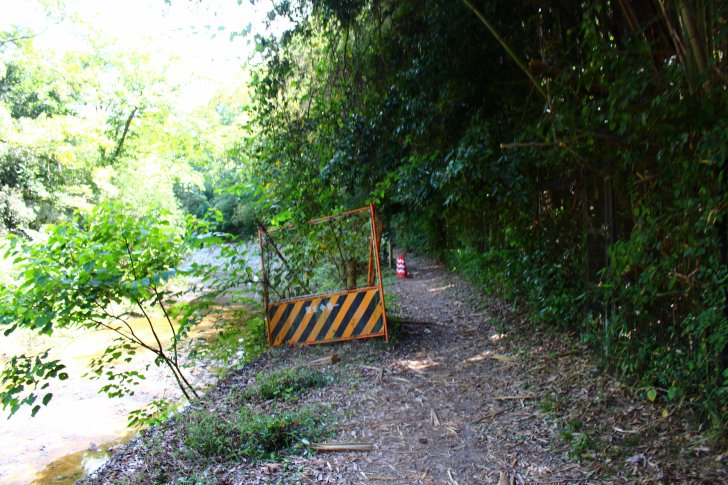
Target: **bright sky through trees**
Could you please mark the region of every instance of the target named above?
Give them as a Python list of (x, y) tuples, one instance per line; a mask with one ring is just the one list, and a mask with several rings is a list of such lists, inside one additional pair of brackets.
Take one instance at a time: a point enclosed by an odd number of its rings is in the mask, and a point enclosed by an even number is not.
[(122, 2), (106, 0), (68, 0), (64, 2), (53, 2), (45, 0), (0, 0), (0, 29), (5, 30), (13, 26), (27, 27), (38, 36), (33, 40), (38, 47), (62, 51), (90, 49), (89, 32), (98, 31), (98, 36), (113, 42), (121, 50), (132, 50), (147, 53), (153, 61), (166, 66), (167, 78), (181, 87), (178, 103), (181, 109), (190, 109), (206, 103), (216, 87), (239, 74), (251, 51), (246, 37), (237, 35), (250, 25), (256, 30), (265, 29), (263, 19), (265, 8), (253, 8), (247, 0), (240, 4), (235, 0), (216, 0), (201, 2), (186, 0), (177, 0), (167, 4), (161, 0), (126, 0)]

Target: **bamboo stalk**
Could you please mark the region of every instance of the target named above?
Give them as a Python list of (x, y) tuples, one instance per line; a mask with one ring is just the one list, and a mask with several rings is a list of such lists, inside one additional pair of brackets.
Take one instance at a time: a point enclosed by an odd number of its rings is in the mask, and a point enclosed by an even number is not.
[(373, 443), (367, 442), (332, 442), (328, 443), (314, 443), (311, 447), (318, 451), (373, 451), (374, 449)]
[(518, 143), (501, 143), (500, 146), (501, 149), (517, 148), (536, 147), (551, 147), (556, 145), (554, 143), (544, 142), (522, 142)]
[(539, 93), (543, 96), (544, 99), (548, 100), (548, 95), (533, 76), (525, 65), (510, 48), (501, 37), (483, 14), (468, 0), (463, 0), (464, 4), (473, 11), (473, 12), (481, 21), (517, 65), (526, 75)]

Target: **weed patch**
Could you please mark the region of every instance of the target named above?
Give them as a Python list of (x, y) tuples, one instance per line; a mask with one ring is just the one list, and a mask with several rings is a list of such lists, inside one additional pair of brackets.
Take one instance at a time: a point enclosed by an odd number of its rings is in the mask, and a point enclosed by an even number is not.
[(245, 400), (260, 398), (264, 400), (279, 399), (284, 399), (289, 400), (294, 399), (299, 395), (308, 389), (324, 387), (329, 382), (330, 378), (325, 374), (319, 371), (307, 368), (294, 369), (292, 368), (286, 368), (266, 373), (259, 373), (256, 377), (254, 385), (244, 390), (241, 397)]
[(187, 416), (183, 425), (183, 442), (190, 452), (196, 455), (208, 458), (230, 460), (243, 456), (252, 459), (274, 459), (279, 455), (297, 449), (305, 449), (309, 443), (324, 438), (328, 432), (329, 413), (326, 407), (319, 405), (311, 405), (292, 411), (265, 413), (244, 408), (234, 416), (223, 416), (212, 414), (202, 410), (191, 413)]
[(562, 439), (570, 446), (569, 457), (573, 459), (593, 459), (595, 454), (602, 446), (593, 438), (592, 433), (596, 430), (587, 429), (582, 421), (578, 419), (568, 419), (564, 427), (561, 432)]

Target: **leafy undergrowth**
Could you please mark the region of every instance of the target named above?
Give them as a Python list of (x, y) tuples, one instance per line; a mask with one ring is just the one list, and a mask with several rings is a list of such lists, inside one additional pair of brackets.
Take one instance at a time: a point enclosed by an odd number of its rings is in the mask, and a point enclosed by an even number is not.
[[(253, 384), (240, 391), (234, 391), (225, 398), (226, 406), (213, 412), (202, 406), (198, 406), (181, 416), (178, 422), (180, 428), (178, 432), (185, 446), (185, 452), (189, 458), (205, 463), (234, 460), (244, 457), (254, 460), (279, 458), (281, 454), (296, 451), (306, 452), (307, 445), (326, 436), (331, 424), (332, 416), (327, 407), (317, 403), (304, 405), (300, 407), (283, 407), (278, 411), (279, 400), (295, 401), (308, 390), (325, 386), (331, 380), (323, 372), (305, 368), (286, 368), (267, 372), (259, 372)], [(254, 403), (265, 404), (260, 410)]]
[(186, 448), (185, 453), (191, 459), (212, 463), (221, 460), (232, 460), (242, 457), (248, 457), (254, 459), (276, 459), (279, 454), (305, 448), (308, 443), (318, 440), (326, 436), (328, 411), (323, 405), (308, 405), (296, 410), (269, 413), (253, 410), (244, 407), (239, 411), (222, 415), (214, 414), (202, 409), (186, 414), (181, 421), (181, 433)]
[(285, 368), (265, 373), (260, 373), (256, 376), (255, 385), (247, 388), (242, 393), (242, 399), (254, 399), (258, 397), (265, 399), (294, 399), (304, 391), (310, 388), (316, 388), (323, 387), (329, 382), (329, 376), (320, 371), (307, 368)]

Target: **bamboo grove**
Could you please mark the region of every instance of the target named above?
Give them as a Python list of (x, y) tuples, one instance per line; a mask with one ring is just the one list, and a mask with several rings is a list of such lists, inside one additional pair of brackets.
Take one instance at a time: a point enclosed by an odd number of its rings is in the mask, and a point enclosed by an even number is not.
[(704, 0), (574, 1), (318, 0), (311, 2), (277, 1), (270, 17), (288, 19), (290, 28), (281, 35), (256, 39), (258, 65), (252, 79), (254, 133), (236, 149), (241, 156), (250, 157), (256, 183), (263, 188), (269, 209), (281, 219), (303, 219), (376, 201), (380, 206), (389, 234), (401, 248), (439, 255), (490, 292), (521, 305), (535, 323), (576, 334), (591, 346), (610, 369), (668, 403), (691, 410), (723, 427), (728, 394), (726, 341), (728, 334), (726, 211), (726, 148), (728, 140), (728, 6), (723, 2)]

